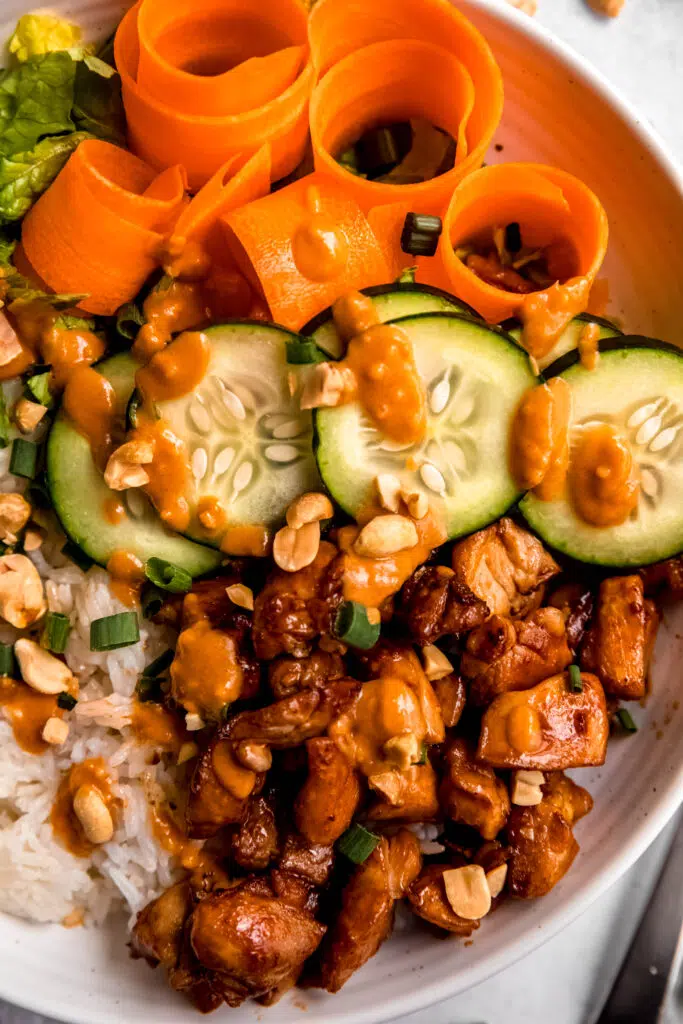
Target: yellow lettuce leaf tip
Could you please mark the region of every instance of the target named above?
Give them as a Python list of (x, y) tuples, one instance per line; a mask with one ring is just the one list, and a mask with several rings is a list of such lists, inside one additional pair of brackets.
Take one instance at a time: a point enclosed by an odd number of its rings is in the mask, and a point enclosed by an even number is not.
[(28, 14), (20, 17), (15, 31), (9, 43), (9, 49), (21, 63), (32, 57), (51, 52), (71, 49), (79, 43), (81, 36), (81, 29), (64, 19), (51, 14)]

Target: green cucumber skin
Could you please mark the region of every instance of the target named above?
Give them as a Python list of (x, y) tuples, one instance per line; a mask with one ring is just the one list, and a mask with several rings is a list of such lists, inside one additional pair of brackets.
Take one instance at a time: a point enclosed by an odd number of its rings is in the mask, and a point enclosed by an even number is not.
[[(616, 527), (592, 527), (579, 519), (566, 501), (542, 502), (530, 492), (519, 502), (519, 509), (528, 524), (550, 548), (578, 562), (610, 569), (633, 569), (675, 556), (683, 551), (683, 468), (680, 481), (676, 480), (676, 464), (681, 462), (681, 449), (674, 444), (672, 448), (678, 454), (674, 463), (660, 470), (662, 491), (666, 491), (668, 502), (662, 502), (658, 510), (650, 511), (641, 495), (641, 522), (636, 525), (629, 521)], [(595, 390), (602, 389), (608, 404), (627, 393), (626, 382), (627, 375), (633, 382), (631, 394), (636, 407), (658, 394), (666, 396), (673, 405), (683, 409), (683, 353), (674, 346), (651, 339), (626, 336), (604, 344), (597, 369), (588, 371), (576, 360), (560, 374), (573, 388), (575, 404), (579, 401), (584, 387), (595, 382)], [(635, 445), (634, 449), (646, 461), (656, 462), (655, 456), (648, 453), (647, 445)], [(579, 418), (584, 420), (598, 415), (598, 402), (592, 411), (581, 405)], [(653, 393), (647, 391), (648, 380), (653, 380)], [(642, 521), (646, 515), (650, 522)]]
[[(109, 523), (103, 512), (105, 502), (113, 496), (92, 460), (89, 445), (60, 411), (50, 432), (47, 445), (47, 482), (54, 507), (67, 536), (94, 561), (104, 567), (115, 550), (128, 550), (143, 562), (156, 555), (182, 567), (194, 577), (212, 571), (220, 564), (221, 556), (215, 550), (168, 531), (151, 507), (141, 519), (128, 518), (117, 524)], [(96, 368), (107, 376), (115, 389), (119, 411), (123, 414), (134, 385), (134, 374), (139, 364), (126, 352), (102, 361)]]
[[(492, 431), (481, 430), (469, 447), (471, 452), (469, 476), (462, 485), (463, 498), (456, 495), (450, 505), (444, 500), (448, 537), (452, 539), (472, 533), (501, 517), (519, 500), (521, 493), (510, 476), (507, 466), (507, 436), (517, 403), (525, 391), (537, 383), (525, 351), (504, 331), (460, 314), (436, 312), (395, 319), (392, 323), (403, 327), (411, 335), (419, 369), (427, 384), (434, 372), (439, 376), (443, 368), (452, 370), (455, 390), (462, 385), (464, 399), (481, 387), (476, 403), (489, 416), (492, 409), (503, 408), (503, 414), (494, 417)], [(392, 463), (392, 457), (379, 454), (370, 457), (362, 439), (364, 428), (359, 425), (357, 406), (352, 405), (317, 410), (315, 417), (315, 450), (321, 476), (328, 490), (343, 510), (354, 517), (371, 498), (374, 478), (378, 472), (394, 473), (402, 477), (409, 489), (421, 486), (414, 473), (405, 478), (404, 462), (411, 449), (406, 450)], [(491, 458), (501, 475), (495, 486), (489, 486), (484, 474), (477, 475), (476, 465), (489, 465)], [(464, 375), (456, 370), (460, 366), (467, 368), (470, 361), (473, 365), (470, 385), (464, 386)], [(454, 352), (453, 362), (443, 361), (441, 349), (451, 347)], [(483, 498), (485, 504), (477, 503), (476, 494)], [(502, 405), (497, 403), (494, 394), (501, 397)]]

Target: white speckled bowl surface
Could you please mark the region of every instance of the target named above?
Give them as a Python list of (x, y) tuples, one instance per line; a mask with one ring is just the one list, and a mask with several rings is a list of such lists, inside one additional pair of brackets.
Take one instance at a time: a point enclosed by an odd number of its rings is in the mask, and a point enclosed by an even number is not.
[[(472, 944), (436, 939), (418, 929), (400, 932), (333, 998), (315, 992), (295, 993), (270, 1010), (254, 1006), (216, 1012), (213, 1021), (325, 1024), (372, 1024), (412, 1012), (477, 983), (524, 955), (563, 927), (631, 865), (661, 829), (683, 797), (683, 708), (678, 708), (682, 643), (671, 620), (660, 634), (656, 654), (653, 694), (646, 709), (635, 709), (641, 728), (635, 736), (612, 742), (604, 768), (578, 773), (595, 797), (595, 811), (576, 828), (582, 851), (569, 875), (544, 900), (528, 903), (509, 903), (482, 925)], [(528, 18), (490, 0), (457, 0), (457, 5), (476, 22), (491, 43), (502, 68), (506, 91), (505, 114), (495, 141), (504, 148), (490, 154), (490, 161), (527, 159), (556, 164), (582, 177), (600, 196), (609, 214), (611, 238), (606, 268), (612, 299), (609, 311), (621, 317), (628, 330), (680, 343), (683, 302), (683, 177), (656, 137), (593, 69)], [(81, 1024), (173, 1024), (199, 1019), (189, 1006), (168, 989), (161, 974), (128, 959), (122, 925), (98, 931), (35, 926), (0, 915), (0, 997), (53, 1017)], [(112, 0), (65, 0), (54, 5), (97, 37), (108, 34), (126, 6)], [(1, 0), (0, 38), (8, 38), (19, 15), (32, 7), (24, 0)]]

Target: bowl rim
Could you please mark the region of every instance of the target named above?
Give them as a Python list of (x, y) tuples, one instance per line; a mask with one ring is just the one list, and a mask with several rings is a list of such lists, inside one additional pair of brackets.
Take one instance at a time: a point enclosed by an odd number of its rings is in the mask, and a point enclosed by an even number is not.
[[(683, 760), (657, 792), (657, 798), (650, 811), (618, 855), (607, 862), (576, 895), (568, 899), (566, 906), (555, 913), (550, 921), (530, 928), (511, 944), (498, 952), (470, 965), (463, 965), (454, 976), (446, 975), (442, 981), (416, 987), (413, 993), (396, 995), (380, 1007), (346, 1010), (343, 1015), (348, 1024), (381, 1024), (430, 1007), (485, 981), (528, 955), (559, 933), (578, 917), (630, 868), (651, 844), (673, 816), (683, 800)], [(480, 11), (515, 29), (519, 34), (540, 45), (578, 74), (625, 123), (651, 153), (663, 174), (667, 175), (683, 203), (683, 170), (657, 131), (598, 69), (552, 31), (501, 0), (450, 0), (465, 13)], [(113, 1024), (115, 1017), (109, 1012), (93, 1007), (55, 1006), (48, 993), (42, 994), (39, 987), (31, 991), (14, 989), (10, 971), (0, 977), (0, 998), (28, 1011), (73, 1024)], [(330, 1021), (340, 1017), (331, 1007)]]

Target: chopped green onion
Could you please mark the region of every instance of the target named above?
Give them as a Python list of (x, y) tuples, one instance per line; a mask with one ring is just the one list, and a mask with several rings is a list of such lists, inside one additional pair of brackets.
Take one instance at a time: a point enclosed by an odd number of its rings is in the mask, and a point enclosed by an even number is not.
[(51, 373), (48, 371), (35, 374), (30, 377), (26, 380), (25, 389), (27, 393), (27, 398), (49, 408), (53, 404), (53, 399), (49, 385)]
[(64, 653), (71, 629), (71, 625), (67, 616), (60, 613), (48, 611), (46, 617), (42, 637), (42, 644), (46, 649), (56, 653)]
[(355, 152), (357, 169), (361, 174), (365, 174), (370, 179), (381, 177), (395, 168), (410, 151), (413, 139), (413, 131), (409, 120), (382, 127), (371, 129), (365, 132), (353, 147)]
[(58, 329), (67, 330), (78, 330), (94, 332), (96, 326), (94, 318), (81, 317), (65, 313), (59, 316), (54, 324)]
[(139, 639), (139, 626), (136, 612), (124, 612), (92, 620), (90, 628), (90, 649), (94, 651), (111, 651), (137, 643)]
[(151, 663), (145, 667), (142, 674), (144, 678), (155, 678), (163, 675), (170, 666), (174, 658), (174, 651), (169, 649), (163, 653)]
[(134, 429), (138, 426), (138, 411), (142, 402), (142, 396), (139, 390), (136, 387), (133, 391), (129, 400), (126, 411), (126, 416), (129, 423)]
[(629, 733), (635, 733), (638, 728), (627, 708), (620, 708), (617, 713), (616, 717), (623, 730)]
[(160, 558), (152, 557), (146, 561), (144, 569), (146, 577), (156, 586), (164, 590), (174, 593), (186, 593), (192, 586), (192, 577), (184, 569)]
[(64, 690), (57, 697), (57, 706), (63, 710), (72, 711), (78, 702), (74, 696)]
[(158, 678), (150, 678), (143, 675), (138, 682), (136, 686), (136, 695), (139, 702), (144, 703), (149, 702), (160, 703), (163, 697), (163, 695)]
[(9, 469), (12, 474), (23, 477), (27, 479), (33, 479), (36, 474), (38, 458), (38, 447), (34, 442), (21, 438), (16, 438), (12, 444)]
[(407, 284), (411, 285), (415, 284), (415, 278), (417, 269), (416, 265), (403, 270), (396, 280), (397, 285)]
[(137, 306), (133, 303), (127, 303), (119, 308), (116, 315), (116, 329), (119, 335), (128, 341), (134, 341), (140, 327), (144, 325), (146, 321), (144, 316)]
[(381, 622), (371, 623), (368, 618), (367, 611), (364, 605), (351, 601), (345, 601), (341, 605), (337, 613), (334, 630), (336, 637), (346, 643), (359, 649), (366, 650), (372, 648), (380, 637)]
[(519, 252), (522, 247), (522, 240), (520, 226), (518, 222), (510, 222), (505, 229), (505, 248), (512, 254)]
[(67, 557), (77, 565), (83, 572), (87, 572), (95, 563), (79, 546), (69, 539), (61, 549), (61, 553)]
[(5, 448), (9, 442), (10, 422), (5, 399), (4, 392), (0, 385), (0, 448)]
[(303, 339), (301, 340), (286, 340), (286, 353), (287, 363), (293, 365), (312, 364), (326, 361), (326, 356), (313, 341)]
[(439, 239), (442, 232), (442, 222), (440, 217), (413, 213), (408, 213), (405, 218), (400, 241), (402, 251), (412, 255), (434, 256), (437, 250)]
[(570, 690), (575, 693), (579, 693), (583, 691), (583, 682), (580, 668), (575, 664), (569, 665), (569, 678)]
[(361, 864), (368, 858), (380, 841), (381, 837), (357, 824), (353, 824), (340, 838), (338, 842), (338, 850), (355, 864)]
[(141, 598), (141, 608), (144, 618), (153, 618), (160, 610), (167, 599), (165, 594), (155, 586), (151, 585), (146, 585), (142, 587)]
[(10, 676), (14, 675), (15, 663), (13, 648), (12, 645), (0, 644), (0, 676)]
[(421, 750), (420, 757), (416, 764), (423, 765), (427, 763), (428, 753), (428, 746), (424, 741), (421, 746)]

